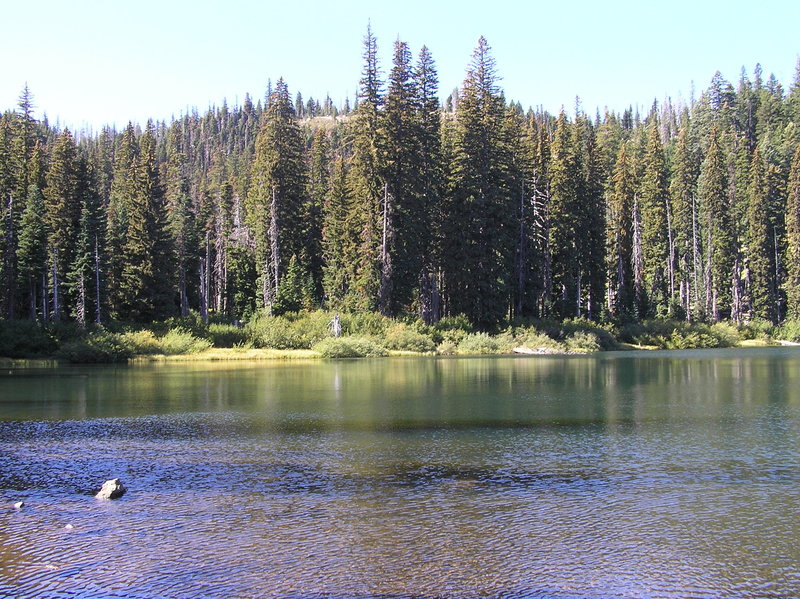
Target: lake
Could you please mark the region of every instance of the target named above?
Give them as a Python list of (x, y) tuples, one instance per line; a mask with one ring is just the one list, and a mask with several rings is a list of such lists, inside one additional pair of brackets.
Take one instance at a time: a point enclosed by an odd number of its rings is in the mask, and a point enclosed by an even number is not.
[[(449, 598), (800, 597), (800, 348), (764, 348), (665, 352), (610, 352), (584, 357), (393, 358), (347, 361), (187, 363), (114, 367), (33, 367), (0, 369), (0, 597), (124, 597)], [(121, 477), (129, 492), (117, 501), (98, 501), (91, 496), (107, 478)]]

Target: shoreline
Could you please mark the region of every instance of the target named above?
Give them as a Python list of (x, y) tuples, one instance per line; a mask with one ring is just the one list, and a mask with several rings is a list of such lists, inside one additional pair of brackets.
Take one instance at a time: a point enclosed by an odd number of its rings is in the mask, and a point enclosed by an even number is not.
[[(164, 363), (262, 361), (310, 361), (336, 359), (364, 359), (362, 358), (327, 358), (315, 350), (302, 349), (240, 348), (212, 348), (196, 353), (168, 355), (162, 354), (138, 355), (116, 365), (142, 365)], [(447, 354), (432, 352), (417, 352), (405, 350), (389, 350), (385, 357), (470, 357), (511, 356), (523, 357), (584, 356), (601, 354), (608, 350), (581, 352), (543, 348), (530, 348), (518, 347), (511, 350), (491, 353), (459, 353)], [(20, 359), (0, 357), (0, 368), (49, 368), (61, 366), (98, 365), (93, 363), (72, 363), (52, 357), (44, 358)], [(751, 339), (741, 341), (730, 349), (769, 347), (799, 347), (800, 343), (781, 340), (768, 341)], [(619, 347), (612, 351), (621, 351), (644, 352), (664, 350), (656, 346), (619, 343)], [(680, 351), (678, 348), (665, 351)]]

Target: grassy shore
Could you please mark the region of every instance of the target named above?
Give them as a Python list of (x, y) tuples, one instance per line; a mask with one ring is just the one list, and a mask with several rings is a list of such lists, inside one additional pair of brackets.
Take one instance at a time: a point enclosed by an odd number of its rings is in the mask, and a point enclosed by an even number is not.
[(335, 316), (333, 312), (315, 311), (277, 316), (258, 314), (243, 325), (215, 321), (204, 323), (196, 316), (143, 325), (112, 323), (102, 326), (81, 327), (74, 323), (57, 323), (44, 326), (30, 321), (0, 321), (0, 358), (23, 359), (55, 359), (69, 363), (176, 362), (259, 360), (298, 360), (408, 355), (573, 354), (591, 353), (606, 350), (643, 349), (681, 349), (766, 346), (784, 339), (788, 342), (800, 342), (800, 321), (789, 321), (778, 326), (758, 321), (744, 325), (723, 322), (711, 324), (669, 320), (659, 320), (599, 323), (581, 319), (558, 321), (531, 319), (508, 323), (492, 331), (477, 331), (464, 317), (450, 317), (430, 325), (417, 320), (394, 320), (375, 313), (339, 314), (340, 336), (334, 338), (331, 325)]

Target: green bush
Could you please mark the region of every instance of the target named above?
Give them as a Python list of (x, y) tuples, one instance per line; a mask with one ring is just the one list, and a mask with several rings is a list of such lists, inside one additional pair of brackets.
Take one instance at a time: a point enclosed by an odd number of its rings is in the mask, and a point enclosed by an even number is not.
[(535, 326), (518, 326), (514, 327), (510, 327), (495, 338), (500, 348), (506, 350), (510, 351), (517, 347), (522, 347), (532, 349), (543, 348), (554, 351), (564, 351), (564, 345), (541, 331), (537, 330)]
[(80, 341), (85, 339), (87, 335), (87, 328), (79, 323), (72, 321), (56, 321), (47, 325), (47, 330), (50, 337), (54, 340), (57, 345), (72, 341)]
[(308, 347), (303, 345), (303, 341), (290, 319), (262, 314), (249, 322), (246, 328), (247, 337), (254, 347), (261, 348), (286, 349), (294, 349)]
[(383, 337), (388, 329), (393, 324), (392, 320), (376, 312), (364, 312), (352, 314), (340, 314), (342, 329), (342, 333), (346, 335), (357, 335), (379, 337)]
[(162, 353), (166, 355), (177, 355), (198, 353), (209, 348), (211, 344), (208, 340), (196, 337), (190, 332), (181, 328), (174, 328), (169, 331), (160, 340)]
[(141, 330), (137, 331), (130, 331), (120, 335), (120, 342), (130, 349), (131, 353), (137, 355), (149, 355), (162, 353), (162, 344), (152, 331), (148, 330)]
[(441, 344), (446, 341), (451, 342), (457, 346), (466, 336), (475, 331), (464, 314), (459, 315), (447, 317), (441, 319), (431, 327), (431, 336), (434, 342)]
[(780, 327), (776, 331), (776, 337), (779, 339), (794, 342), (800, 342), (800, 319), (785, 320)]
[(683, 321), (661, 320), (651, 320), (626, 325), (622, 330), (620, 335), (623, 340), (643, 345), (655, 346), (664, 349), (691, 349), (729, 347), (737, 344), (740, 339), (737, 329), (729, 323), (718, 323), (711, 325), (700, 323), (688, 323)]
[[(600, 349), (609, 350), (617, 348), (618, 344), (617, 340), (613, 332), (613, 328), (611, 324), (600, 324), (584, 318), (575, 318), (564, 321), (563, 326), (567, 334), (564, 339), (579, 332), (588, 333), (593, 335)], [(591, 351), (599, 351), (597, 350), (588, 350)]]
[(388, 329), (384, 338), (385, 346), (390, 349), (427, 353), (435, 351), (436, 345), (429, 336), (414, 330), (405, 325), (399, 323), (392, 326)]
[(770, 321), (762, 319), (755, 319), (739, 327), (739, 334), (742, 339), (753, 339), (766, 340), (770, 339), (775, 331), (775, 327)]
[(465, 336), (458, 345), (458, 354), (490, 354), (497, 353), (499, 349), (499, 345), (497, 341), (486, 333), (470, 333)]
[(601, 347), (599, 339), (595, 333), (586, 331), (577, 331), (569, 335), (565, 340), (565, 344), (568, 351), (582, 353), (588, 353), (600, 351)]
[(454, 355), (457, 353), (458, 349), (457, 345), (453, 341), (449, 340), (446, 340), (440, 343), (436, 349), (437, 353), (443, 355)]
[(300, 347), (304, 349), (310, 348), (318, 342), (331, 334), (331, 324), (335, 314), (319, 310), (320, 311), (306, 312), (285, 315), (290, 320), (298, 338)]
[(56, 354), (58, 358), (74, 363), (115, 363), (127, 361), (133, 354), (130, 349), (123, 341), (120, 334), (101, 331), (90, 335), (84, 340), (67, 342), (60, 347)]
[(387, 354), (386, 349), (379, 345), (369, 338), (354, 336), (347, 336), (338, 338), (330, 337), (326, 338), (317, 343), (313, 349), (321, 354), (324, 358), (347, 358), (370, 357), (383, 356)]
[(211, 343), (214, 347), (223, 348), (229, 348), (243, 345), (247, 343), (247, 333), (245, 329), (231, 324), (225, 324), (215, 323), (208, 326), (208, 331)]
[(34, 321), (26, 320), (0, 320), (0, 356), (11, 358), (31, 358), (51, 355), (56, 349), (56, 343), (47, 330)]

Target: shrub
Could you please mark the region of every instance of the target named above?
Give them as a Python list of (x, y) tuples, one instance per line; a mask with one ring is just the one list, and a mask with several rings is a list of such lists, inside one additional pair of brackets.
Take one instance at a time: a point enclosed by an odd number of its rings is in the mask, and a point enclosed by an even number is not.
[(738, 329), (733, 325), (727, 322), (719, 322), (714, 324), (710, 327), (709, 334), (716, 340), (716, 344), (712, 347), (731, 347), (737, 345), (741, 340)]
[(212, 345), (219, 348), (228, 348), (243, 345), (247, 342), (247, 334), (244, 328), (229, 324), (222, 324), (217, 323), (209, 325), (208, 329), (209, 335)]
[(779, 339), (794, 342), (800, 342), (800, 319), (790, 319), (792, 320), (787, 320), (776, 330), (776, 335)]
[(27, 320), (0, 320), (0, 356), (11, 358), (30, 358), (52, 354), (56, 348), (56, 344), (46, 329), (35, 322)]
[(465, 336), (458, 345), (458, 354), (490, 354), (497, 353), (499, 347), (498, 342), (486, 333), (472, 333)]
[(329, 337), (322, 340), (314, 346), (314, 350), (320, 353), (324, 358), (348, 358), (369, 357), (382, 356), (387, 354), (386, 349), (376, 343), (367, 337), (350, 336), (335, 338)]
[(441, 319), (431, 327), (431, 336), (435, 343), (440, 343), (449, 341), (457, 345), (470, 333), (475, 332), (465, 315), (461, 314), (460, 315), (447, 317)]
[(567, 349), (572, 352), (587, 353), (600, 351), (601, 347), (598, 337), (595, 333), (584, 331), (577, 331), (565, 339), (565, 344)]
[(621, 333), (622, 339), (644, 345), (650, 345), (665, 349), (688, 349), (729, 347), (738, 343), (739, 339), (739, 334), (736, 328), (728, 323), (717, 323), (713, 325), (698, 323), (689, 323), (681, 321), (654, 320), (625, 326)]
[(59, 358), (74, 363), (115, 363), (127, 361), (133, 354), (130, 349), (123, 341), (120, 334), (101, 331), (90, 335), (84, 340), (67, 342), (61, 346), (56, 354)]
[(384, 339), (386, 347), (390, 349), (410, 351), (425, 353), (436, 351), (436, 346), (430, 336), (424, 334), (414, 330), (402, 324), (395, 324), (388, 329)]
[(449, 340), (445, 340), (438, 346), (436, 350), (438, 354), (445, 355), (455, 355), (457, 352), (457, 346), (454, 342)]
[(174, 328), (169, 331), (160, 339), (162, 353), (166, 355), (173, 355), (198, 353), (209, 348), (211, 344), (208, 340), (195, 337), (192, 333), (181, 328)]
[(311, 348), (315, 344), (331, 334), (331, 323), (335, 314), (319, 310), (311, 312), (303, 312), (295, 314), (289, 314), (285, 316), (291, 321), (298, 340), (299, 347), (305, 349)]
[(501, 349), (511, 350), (516, 347), (523, 347), (533, 349), (543, 348), (555, 351), (564, 351), (563, 344), (544, 333), (539, 331), (533, 326), (519, 326), (515, 327), (510, 327), (495, 338)]
[(575, 318), (564, 321), (563, 326), (567, 334), (565, 338), (578, 332), (588, 333), (593, 335), (598, 345), (598, 350), (586, 350), (589, 351), (598, 351), (599, 349), (608, 350), (618, 348), (618, 343), (616, 338), (612, 332), (612, 325), (608, 324), (602, 325), (584, 318)]
[(156, 354), (162, 353), (162, 345), (153, 332), (148, 330), (126, 332), (120, 335), (120, 342), (130, 349), (131, 354), (145, 355)]
[(289, 319), (262, 314), (251, 321), (246, 328), (247, 337), (254, 347), (263, 348), (286, 349), (294, 349), (304, 347), (302, 340)]
[(767, 340), (772, 337), (773, 332), (777, 332), (776, 329), (771, 322), (763, 319), (754, 319), (739, 328), (739, 334), (742, 339), (754, 339)]
[(392, 324), (392, 320), (376, 312), (363, 312), (354, 314), (340, 314), (342, 326), (342, 332), (347, 335), (361, 335), (379, 337), (383, 337)]

